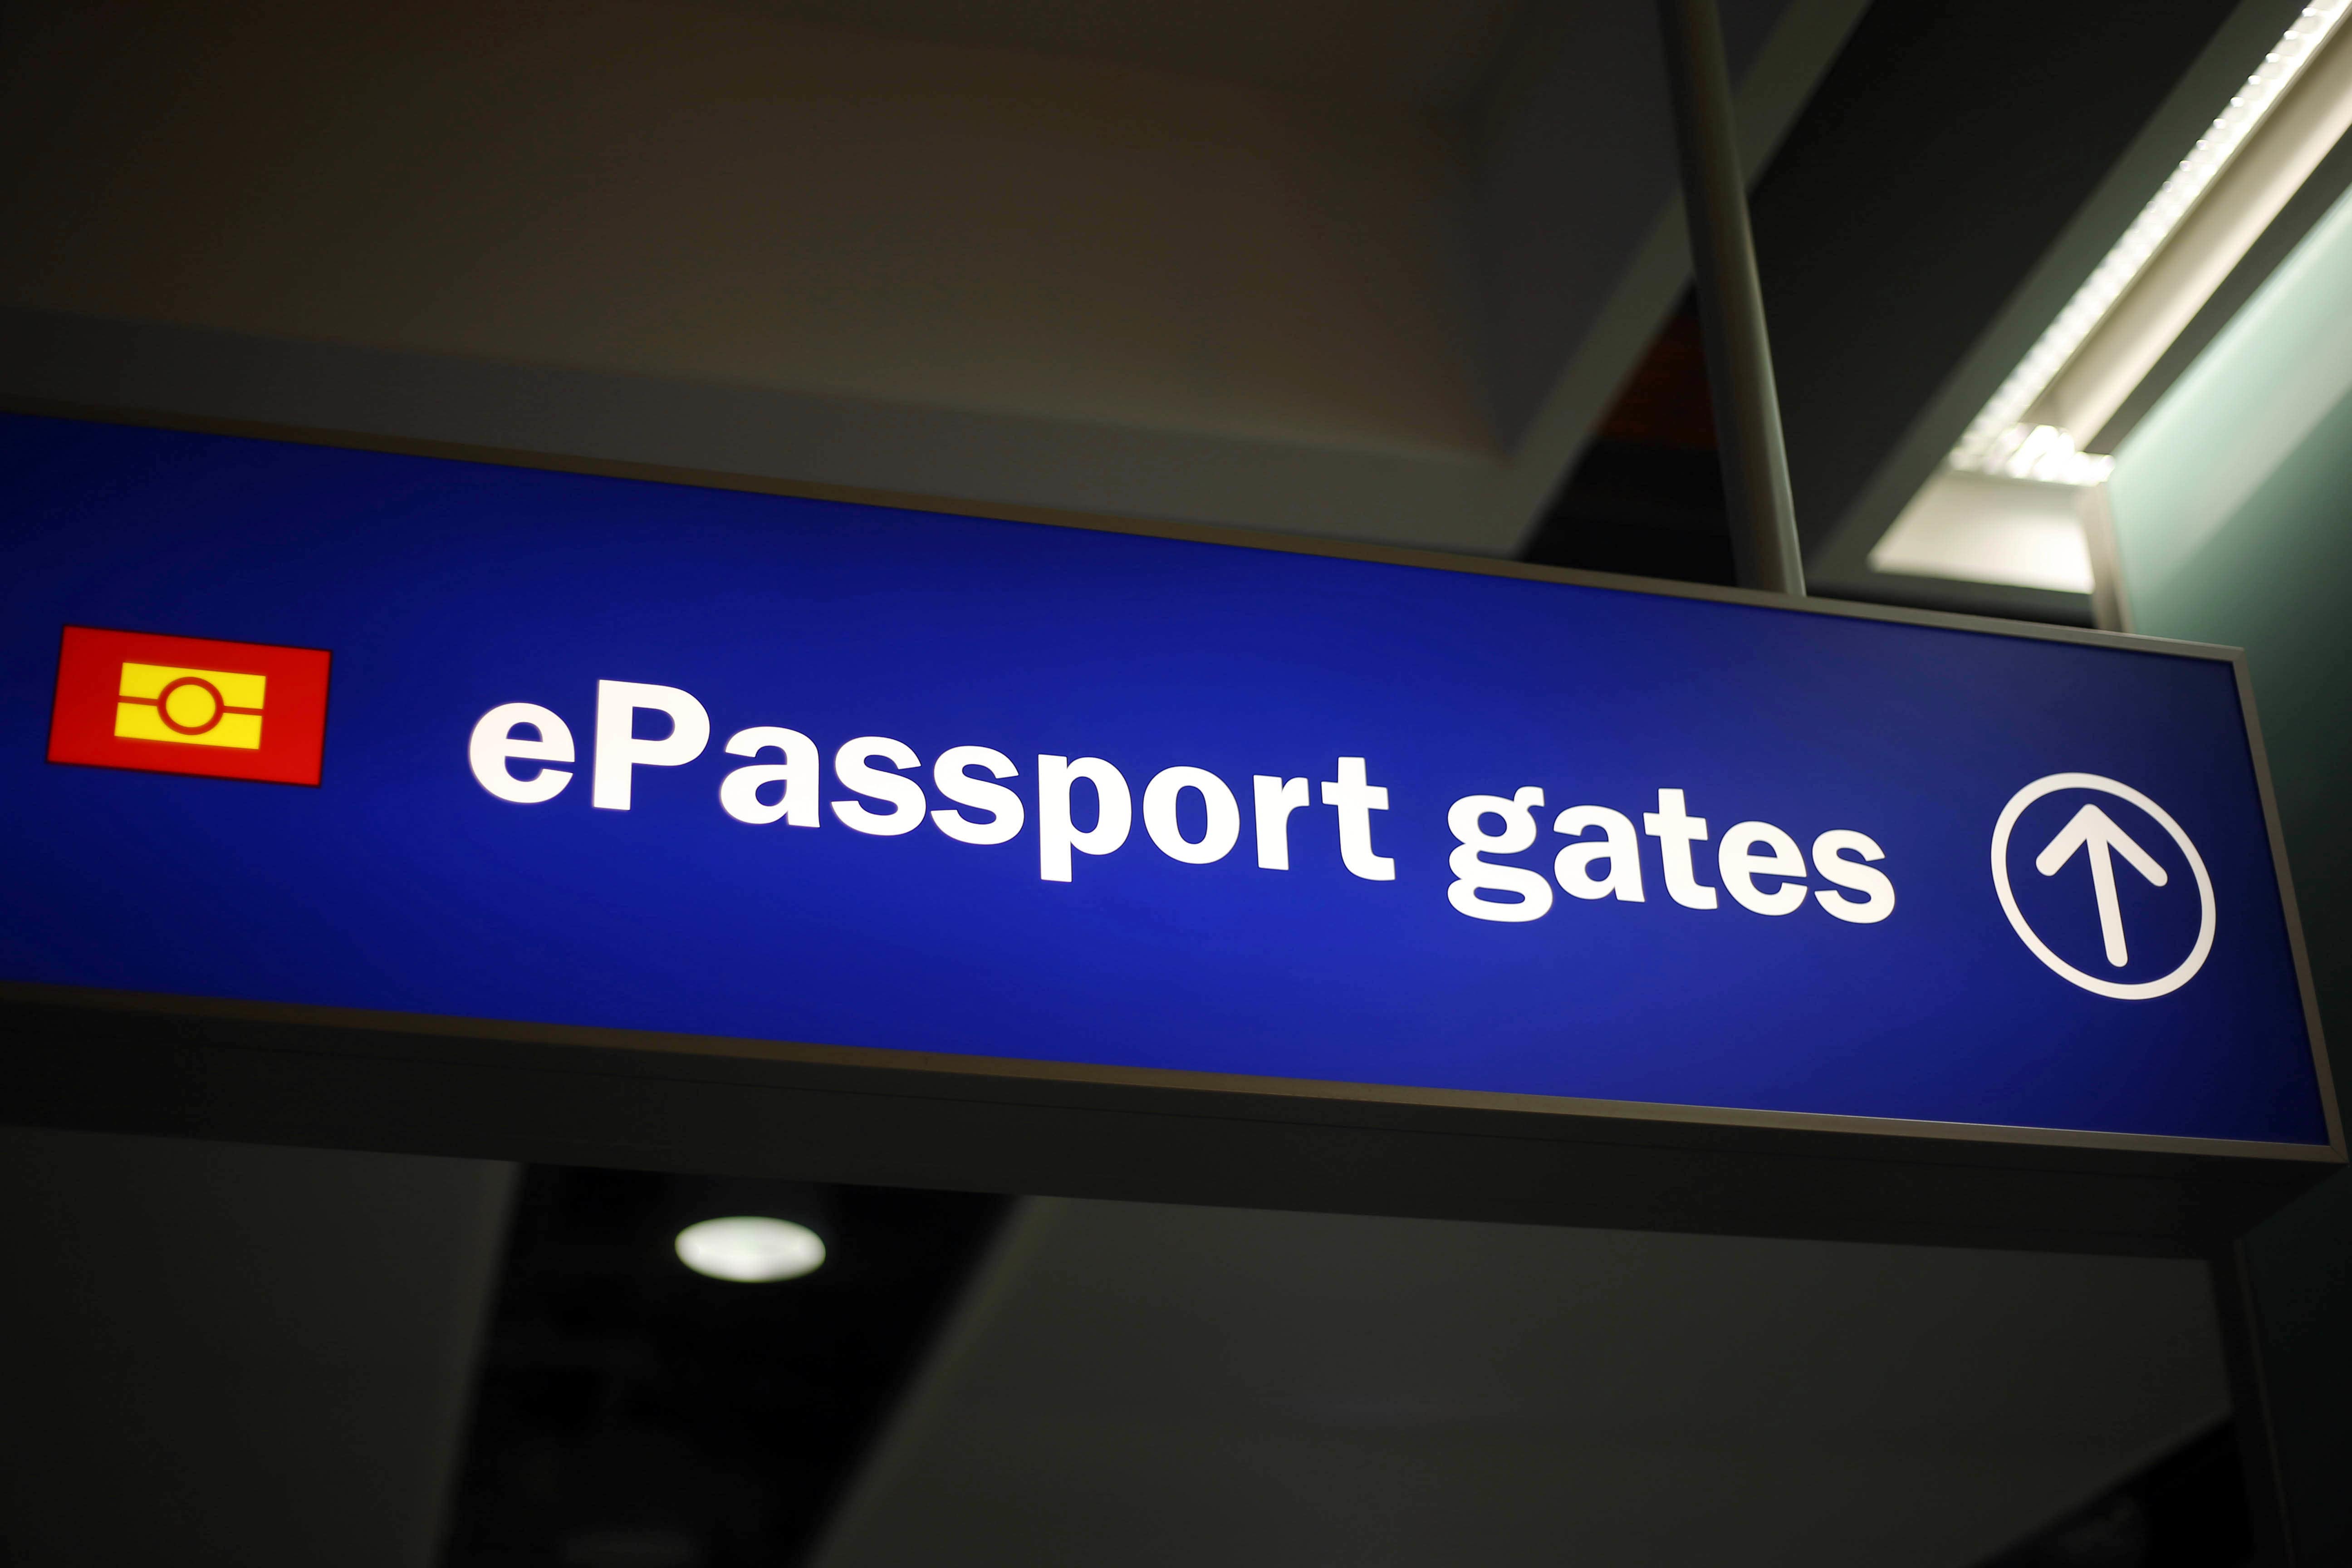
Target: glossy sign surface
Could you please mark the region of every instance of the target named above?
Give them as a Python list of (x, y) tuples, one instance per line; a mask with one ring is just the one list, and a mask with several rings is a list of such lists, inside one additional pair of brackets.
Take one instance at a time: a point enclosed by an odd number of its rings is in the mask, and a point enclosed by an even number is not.
[[(2, 980), (1285, 1079), (2126, 1134), (2316, 1144), (2329, 1136), (2233, 665), (2222, 659), (1250, 548), (214, 436), (11, 416), (0, 424), (12, 568), (1, 586)], [(333, 659), (318, 787), (131, 772), (46, 759), (67, 626), (325, 650)]]

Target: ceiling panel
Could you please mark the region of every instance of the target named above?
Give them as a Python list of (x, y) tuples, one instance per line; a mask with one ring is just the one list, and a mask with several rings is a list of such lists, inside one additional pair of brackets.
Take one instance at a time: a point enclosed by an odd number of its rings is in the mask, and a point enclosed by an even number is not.
[(1018, 1220), (815, 1562), (823, 1568), (969, 1564), (1417, 1564), (1801, 1563), (1823, 1568), (1960, 1568), (2010, 1543), (2219, 1419), (2228, 1407), (2203, 1268), (2178, 1262), (1586, 1231), (1074, 1202), (1037, 1202)]
[(1126, 0), (1115, 5), (1076, 0), (728, 0), (744, 9), (770, 16), (969, 44), (1038, 50), (1380, 104), (1433, 110), (1459, 110), (1494, 69), (1522, 11), (1561, 9), (1573, 0), (1293, 0), (1273, 6), (1257, 0)]

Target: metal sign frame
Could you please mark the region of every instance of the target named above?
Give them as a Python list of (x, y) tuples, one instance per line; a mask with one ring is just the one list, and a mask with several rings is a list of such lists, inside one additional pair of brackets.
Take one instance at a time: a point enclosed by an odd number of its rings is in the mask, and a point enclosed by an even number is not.
[(2345, 1163), (2346, 1146), (2243, 650), (1915, 609), (1812, 599), (1370, 545), (868, 491), (528, 452), (176, 416), (0, 400), (9, 412), (895, 508), (1624, 591), (2216, 660), (2234, 672), (2330, 1141), (2315, 1146), (1413, 1089), (561, 1026), (0, 983), (0, 1120), (39, 1124), (488, 1157), (1076, 1195), (1650, 1228), (2204, 1256)]

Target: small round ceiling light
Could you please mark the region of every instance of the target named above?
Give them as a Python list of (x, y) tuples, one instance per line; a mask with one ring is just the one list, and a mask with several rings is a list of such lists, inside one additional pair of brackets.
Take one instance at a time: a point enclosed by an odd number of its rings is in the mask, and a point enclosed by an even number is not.
[(687, 1267), (706, 1277), (735, 1282), (756, 1283), (787, 1280), (809, 1274), (823, 1265), (826, 1256), (824, 1241), (807, 1226), (773, 1217), (732, 1216), (709, 1219), (688, 1226), (676, 1237), (676, 1253)]

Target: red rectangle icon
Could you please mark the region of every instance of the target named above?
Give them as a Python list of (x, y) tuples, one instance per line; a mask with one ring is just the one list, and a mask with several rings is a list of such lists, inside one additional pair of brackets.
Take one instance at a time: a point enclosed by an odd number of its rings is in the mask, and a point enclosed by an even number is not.
[(320, 783), (331, 654), (324, 650), (69, 626), (64, 628), (47, 756), (54, 763), (312, 785)]

